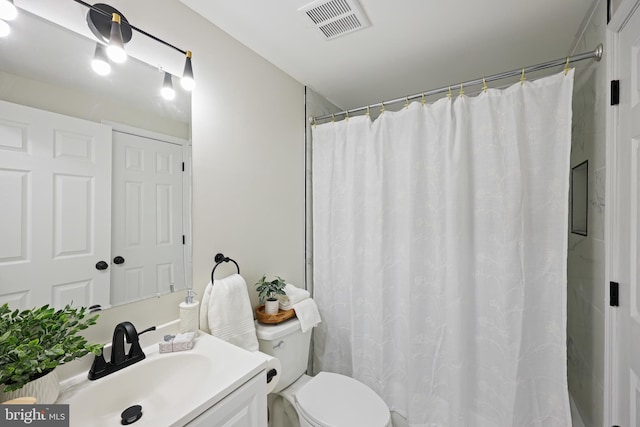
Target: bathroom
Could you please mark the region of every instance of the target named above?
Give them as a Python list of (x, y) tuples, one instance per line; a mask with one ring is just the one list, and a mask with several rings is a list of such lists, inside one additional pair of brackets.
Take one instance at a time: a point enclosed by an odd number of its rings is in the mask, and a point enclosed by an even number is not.
[[(192, 93), (190, 138), (192, 142), (192, 280), (196, 292), (202, 293), (210, 275), (215, 253), (221, 251), (239, 261), (248, 284), (254, 283), (262, 274), (279, 275), (300, 286), (311, 283), (309, 245), (310, 228), (306, 220), (311, 195), (305, 179), (308, 151), (303, 136), (311, 132), (306, 117), (331, 112), (328, 102), (296, 80), (176, 0), (136, 1), (115, 0), (109, 3), (124, 12), (132, 23), (194, 53), (194, 67), (198, 89)], [(609, 387), (606, 380), (606, 319), (608, 290), (605, 286), (606, 234), (604, 195), (608, 181), (605, 156), (607, 132), (605, 126), (608, 104), (607, 61), (596, 63), (577, 63), (573, 103), (574, 113), (571, 166), (589, 159), (589, 229), (586, 237), (578, 234), (569, 234), (567, 344), (569, 389), (576, 409), (585, 426), (609, 425)], [(87, 332), (90, 339), (102, 343), (109, 342), (115, 324), (126, 318), (141, 329), (176, 319), (184, 293), (175, 293), (111, 308), (102, 312), (98, 324)], [(562, 55), (589, 51), (599, 43), (606, 44), (607, 1), (597, 0), (584, 9), (583, 25), (575, 28), (576, 38), (564, 48)], [(20, 98), (0, 81), (0, 98), (20, 104)], [(530, 61), (525, 54), (524, 64), (519, 58), (509, 65), (509, 69), (553, 59), (545, 56)], [(382, 93), (374, 102), (403, 95), (395, 93)], [(478, 68), (465, 77), (473, 80), (486, 71)], [(425, 87), (416, 88), (414, 92), (434, 87), (427, 79)], [(612, 2), (610, 12), (617, 11), (620, 2)], [(60, 15), (64, 15), (65, 3), (60, 2)], [(234, 272), (232, 266), (223, 266), (227, 273)], [(257, 296), (252, 292), (252, 304), (257, 305)], [(541, 21), (538, 31), (545, 31)]]

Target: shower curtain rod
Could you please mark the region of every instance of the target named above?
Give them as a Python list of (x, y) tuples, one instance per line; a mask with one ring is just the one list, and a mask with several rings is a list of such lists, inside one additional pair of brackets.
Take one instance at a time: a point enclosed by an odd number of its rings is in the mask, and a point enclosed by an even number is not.
[(525, 74), (561, 65), (567, 65), (570, 63), (593, 58), (600, 62), (603, 54), (603, 45), (599, 44), (593, 51), (583, 53), (568, 57), (517, 69), (465, 82), (426, 91), (421, 93), (366, 106), (342, 111), (337, 113), (329, 114), (317, 117), (308, 117), (311, 123), (327, 119), (335, 119), (335, 117), (341, 115), (346, 116), (349, 114), (364, 111), (371, 108), (380, 107), (401, 102), (406, 102), (427, 96), (443, 93), (451, 91), (452, 87), (461, 89), (464, 87), (472, 86)]

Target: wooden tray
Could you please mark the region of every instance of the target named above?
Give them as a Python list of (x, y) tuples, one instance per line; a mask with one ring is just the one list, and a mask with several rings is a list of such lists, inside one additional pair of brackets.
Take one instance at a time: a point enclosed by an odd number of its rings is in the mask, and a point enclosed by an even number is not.
[(269, 324), (275, 324), (280, 323), (291, 318), (295, 317), (295, 312), (293, 309), (285, 310), (279, 310), (279, 312), (275, 314), (267, 314), (264, 312), (265, 308), (264, 303), (256, 308), (256, 316), (258, 321), (262, 323)]

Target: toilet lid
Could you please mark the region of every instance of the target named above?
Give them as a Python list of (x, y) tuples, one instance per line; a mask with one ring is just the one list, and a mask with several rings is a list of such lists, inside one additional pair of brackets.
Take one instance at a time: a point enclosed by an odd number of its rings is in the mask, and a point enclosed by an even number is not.
[(343, 375), (325, 372), (321, 372), (310, 380), (296, 395), (296, 401), (301, 414), (309, 421), (319, 427), (384, 427), (388, 425), (390, 420), (390, 413), (384, 401), (372, 390), (364, 384)]

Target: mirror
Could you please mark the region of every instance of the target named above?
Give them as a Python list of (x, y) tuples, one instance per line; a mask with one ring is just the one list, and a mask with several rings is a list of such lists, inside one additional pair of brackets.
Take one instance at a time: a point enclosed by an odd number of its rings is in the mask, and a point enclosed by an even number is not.
[[(111, 286), (109, 301), (99, 303), (104, 308), (191, 287), (190, 244), (190, 147), (191, 95), (181, 88), (178, 79), (174, 76), (175, 99), (168, 101), (161, 97), (160, 90), (164, 75), (162, 70), (130, 56), (124, 64), (113, 64), (109, 76), (99, 76), (90, 68), (97, 41), (69, 30), (20, 8), (18, 17), (9, 23), (12, 34), (0, 40), (0, 100), (113, 127), (108, 144), (114, 145), (98, 163), (113, 159), (113, 169), (107, 173), (113, 205), (108, 204), (111, 236), (106, 239), (112, 249), (106, 260), (110, 277), (106, 286)], [(155, 265), (153, 275), (125, 269), (138, 256), (131, 251), (129, 256), (114, 252), (113, 247), (129, 235), (119, 236), (123, 229), (141, 229), (147, 220), (142, 215), (134, 221), (129, 214), (135, 209), (153, 213), (153, 217), (162, 217), (178, 211), (184, 216), (178, 223), (180, 238), (168, 236), (168, 230), (163, 237), (154, 236), (155, 240), (175, 243), (179, 240), (180, 264), (177, 268)], [(158, 169), (175, 170), (186, 165), (186, 173), (182, 173), (179, 195), (171, 190), (158, 193), (152, 202), (145, 198), (134, 200), (127, 184), (142, 178), (128, 178), (127, 171), (117, 170), (118, 150), (124, 150), (133, 136), (149, 146)], [(6, 302), (17, 308), (24, 304), (28, 308), (42, 304), (41, 299), (28, 297), (43, 282), (24, 272), (38, 269), (33, 263), (30, 268), (6, 270), (27, 263), (11, 255), (11, 248), (0, 248), (0, 304)], [(91, 301), (93, 291), (81, 280), (69, 279), (58, 289), (45, 291), (52, 297), (47, 303), (58, 306), (63, 299), (55, 300), (63, 292), (74, 301)], [(55, 208), (52, 217), (44, 217), (43, 211), (33, 207), (29, 220), (34, 224), (52, 224), (54, 236), (57, 223), (73, 225), (74, 216), (66, 212), (61, 220)], [(0, 174), (0, 189), (4, 188), (2, 196), (7, 200), (6, 194), (11, 194), (11, 166), (6, 163), (0, 166), (0, 173), (8, 171), (4, 179)], [(2, 127), (3, 120), (0, 116), (0, 139), (13, 135), (11, 126)], [(158, 235), (175, 226), (158, 220), (155, 226)], [(90, 247), (84, 255), (85, 261), (99, 270)], [(157, 143), (169, 147), (172, 154), (158, 154)], [(69, 138), (63, 143), (74, 149), (80, 146), (77, 139)], [(124, 217), (117, 212), (117, 204), (128, 203)], [(25, 222), (25, 209), (10, 209)], [(35, 252), (35, 248), (25, 249), (24, 261)], [(59, 183), (51, 182), (46, 185), (57, 191)], [(77, 179), (68, 188), (79, 188)], [(0, 145), (0, 152), (16, 151), (8, 150)], [(29, 228), (28, 236), (38, 234)], [(99, 199), (99, 191), (90, 196)], [(169, 160), (174, 154), (180, 161)], [(125, 202), (115, 200), (120, 194)], [(133, 157), (126, 157), (127, 165)], [(12, 123), (5, 117), (4, 124)], [(75, 215), (79, 209), (71, 209)]]

